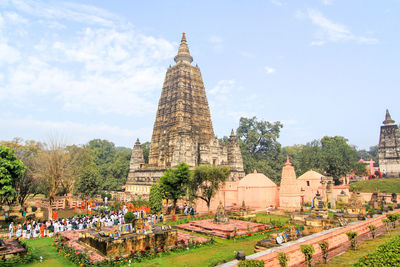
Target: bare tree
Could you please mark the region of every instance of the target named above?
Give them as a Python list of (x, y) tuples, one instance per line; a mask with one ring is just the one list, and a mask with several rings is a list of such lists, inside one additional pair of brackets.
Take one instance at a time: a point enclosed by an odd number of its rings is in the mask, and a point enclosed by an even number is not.
[(73, 173), (74, 162), (70, 154), (67, 150), (65, 145), (64, 138), (54, 135), (49, 137), (43, 145), (43, 150), (38, 155), (35, 165), (34, 172), (40, 181), (43, 193), (46, 195), (49, 201), (49, 219), (52, 215), (52, 205), (54, 201), (54, 197), (58, 194), (62, 194), (69, 193), (72, 189), (74, 181), (74, 171)]

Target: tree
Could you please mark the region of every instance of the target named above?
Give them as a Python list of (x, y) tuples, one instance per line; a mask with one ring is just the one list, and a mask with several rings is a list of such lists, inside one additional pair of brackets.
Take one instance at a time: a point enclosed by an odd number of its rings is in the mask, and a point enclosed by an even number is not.
[(358, 234), (359, 233), (352, 231), (348, 231), (350, 232), (346, 232), (346, 236), (347, 235), (349, 240), (351, 244), (352, 249), (354, 249), (355, 250), (357, 246), (357, 242), (356, 238)]
[(131, 153), (131, 149), (123, 147), (115, 147), (114, 143), (106, 140), (94, 139), (88, 142), (87, 146), (90, 150), (96, 164), (99, 170), (102, 183), (102, 188), (106, 190), (120, 190), (122, 185), (125, 184), (127, 177), (129, 169), (129, 164)]
[(17, 158), (12, 150), (8, 147), (0, 146), (0, 203), (6, 203), (11, 204), (16, 198), (17, 193), (15, 189), (16, 185), (20, 179), (24, 176), (26, 168), (24, 164)]
[(150, 207), (152, 212), (156, 213), (161, 211), (163, 207), (162, 203), (163, 195), (161, 187), (158, 183), (156, 183), (151, 186), (150, 191), (149, 199)]
[(287, 263), (289, 260), (290, 259), (288, 254), (284, 253), (285, 252), (280, 252), (278, 255), (278, 260), (280, 264), (281, 267), (287, 267)]
[(327, 262), (329, 247), (329, 243), (326, 241), (321, 241), (318, 243), (321, 249), (323, 258), (324, 260), (324, 264), (328, 263)]
[(311, 263), (313, 254), (315, 251), (314, 247), (311, 245), (300, 245), (301, 250), (305, 257), (306, 265), (307, 267), (311, 267)]
[(265, 174), (276, 182), (280, 181), (281, 164), (284, 159), (280, 152), (281, 148), (281, 144), (277, 141), (282, 125), (279, 121), (272, 123), (263, 120), (258, 121), (256, 117), (250, 118), (246, 118), (242, 117), (239, 122), (239, 126), (237, 130), (237, 135), (242, 154), (245, 172), (250, 174), (255, 169)]
[(174, 208), (176, 208), (176, 204), (178, 199), (186, 194), (189, 181), (191, 173), (188, 165), (184, 163), (180, 163), (176, 168), (169, 169), (165, 171), (163, 176), (160, 179), (160, 185), (167, 199), (172, 200)]
[(52, 208), (51, 208), (54, 198), (58, 194), (64, 194), (70, 192), (75, 181), (74, 172), (74, 161), (72, 160), (71, 153), (68, 152), (64, 143), (60, 137), (50, 137), (47, 142), (43, 146), (43, 150), (38, 155), (35, 160), (34, 175), (39, 179), (42, 192), (46, 195), (49, 201), (49, 218), (51, 218), (52, 212)]
[(99, 192), (101, 188), (100, 174), (98, 169), (91, 154), (89, 149), (85, 148), (81, 148), (80, 152), (78, 156), (77, 164), (75, 166), (75, 172), (76, 182), (74, 186), (74, 192), (87, 202), (90, 199), (95, 197)]
[(147, 165), (149, 161), (150, 142), (145, 142), (142, 144), (142, 148), (144, 160)]
[(30, 194), (34, 195), (40, 193), (38, 181), (34, 176), (33, 173), (35, 159), (40, 152), (42, 144), (33, 140), (28, 140), (24, 141), (22, 138), (17, 137), (10, 141), (4, 141), (0, 142), (1, 145), (11, 148), (15, 153), (16, 157), (23, 162), (26, 167), (26, 170), (24, 174), (20, 179), (16, 181), (15, 187), (16, 191), (16, 198), (20, 205), (23, 205), (26, 199)]
[(367, 226), (369, 229), (371, 233), (372, 237), (373, 240), (375, 238), (375, 234), (376, 226), (374, 225), (369, 225)]
[(205, 201), (209, 212), (210, 206), (211, 200), (215, 195), (224, 183), (229, 176), (230, 172), (229, 168), (225, 166), (201, 165), (195, 168), (192, 179), (191, 177), (189, 188), (190, 194), (196, 198), (199, 198)]

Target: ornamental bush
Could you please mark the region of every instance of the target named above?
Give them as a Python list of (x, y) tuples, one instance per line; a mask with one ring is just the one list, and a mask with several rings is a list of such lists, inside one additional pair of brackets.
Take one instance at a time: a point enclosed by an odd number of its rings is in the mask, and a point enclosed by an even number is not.
[(376, 226), (374, 225), (370, 225), (366, 226), (368, 227), (371, 233), (373, 240), (375, 238), (375, 234)]
[(125, 223), (132, 223), (132, 222), (136, 217), (133, 213), (129, 211), (130, 212), (128, 212), (124, 215)]
[(327, 263), (328, 253), (329, 247), (329, 243), (326, 241), (321, 241), (318, 243), (321, 249), (322, 253), (322, 254), (324, 261), (325, 265)]
[(357, 242), (356, 238), (358, 234), (357, 232), (349, 231), (350, 232), (346, 232), (346, 236), (347, 235), (349, 240), (351, 243), (351, 245), (352, 249), (356, 249), (357, 243)]
[(264, 267), (264, 261), (260, 260), (244, 260), (239, 262), (238, 267)]
[(374, 266), (400, 266), (400, 256), (399, 258), (400, 250), (400, 236), (395, 236), (383, 244), (379, 245), (375, 251), (364, 256), (359, 259), (354, 265), (355, 267)]
[(278, 260), (281, 266), (282, 267), (287, 267), (287, 263), (290, 259), (289, 255), (285, 254), (287, 253), (281, 252), (278, 255)]
[(311, 262), (313, 254), (315, 251), (314, 247), (311, 245), (302, 245), (300, 246), (302, 253), (303, 253), (305, 257), (306, 265), (307, 267), (311, 267)]

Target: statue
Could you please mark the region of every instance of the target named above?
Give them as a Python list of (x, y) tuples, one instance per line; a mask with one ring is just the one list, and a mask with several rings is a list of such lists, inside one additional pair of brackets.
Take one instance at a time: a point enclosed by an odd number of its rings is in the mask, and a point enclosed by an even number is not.
[(222, 202), (221, 201), (219, 205), (218, 205), (216, 213), (214, 219), (214, 223), (219, 224), (225, 224), (229, 223), (229, 218), (226, 214), (224, 207), (222, 204)]
[(96, 224), (96, 231), (99, 232), (101, 231), (101, 222), (99, 219)]

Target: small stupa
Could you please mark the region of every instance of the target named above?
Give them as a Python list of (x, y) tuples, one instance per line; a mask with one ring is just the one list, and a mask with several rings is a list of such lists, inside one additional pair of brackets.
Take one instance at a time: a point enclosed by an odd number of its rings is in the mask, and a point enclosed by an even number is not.
[(301, 210), (301, 192), (296, 180), (295, 170), (290, 161), (287, 155), (287, 160), (282, 170), (282, 175), (279, 193), (279, 208), (284, 210), (291, 211)]

